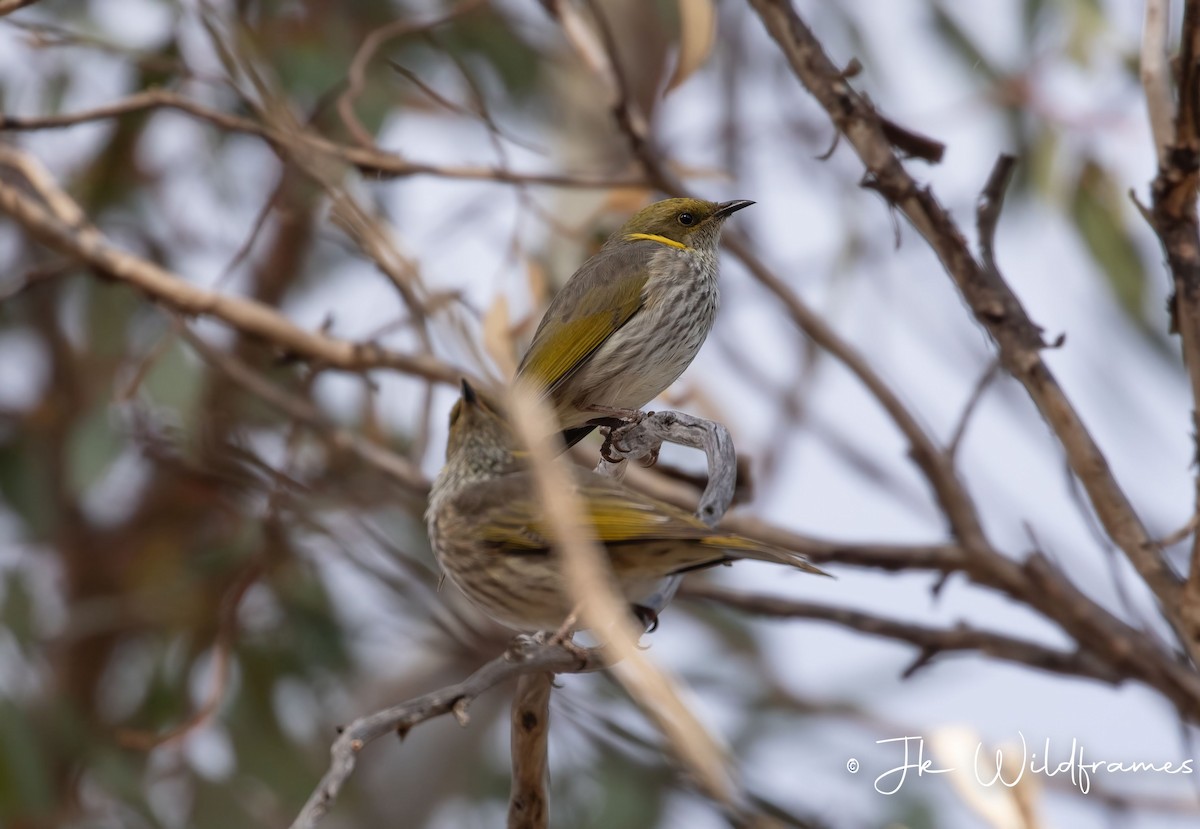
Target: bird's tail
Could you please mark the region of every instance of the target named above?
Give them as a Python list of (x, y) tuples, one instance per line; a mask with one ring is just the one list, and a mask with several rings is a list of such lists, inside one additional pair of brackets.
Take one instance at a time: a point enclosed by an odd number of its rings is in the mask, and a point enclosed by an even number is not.
[(735, 557), (786, 564), (806, 572), (827, 576), (831, 575), (814, 565), (801, 554), (743, 536), (731, 534), (710, 537), (702, 540), (701, 544), (727, 551)]

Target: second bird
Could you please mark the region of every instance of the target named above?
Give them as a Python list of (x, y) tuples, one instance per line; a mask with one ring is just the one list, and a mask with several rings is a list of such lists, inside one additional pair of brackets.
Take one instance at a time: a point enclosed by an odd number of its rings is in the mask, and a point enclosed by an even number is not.
[(718, 245), (722, 225), (731, 214), (754, 203), (745, 199), (718, 203), (689, 198), (674, 198), (652, 204), (638, 212), (577, 271), (551, 301), (516, 374), (531, 383), (552, 401), (569, 447), (595, 428), (588, 422), (605, 417), (592, 406), (634, 410), (649, 403), (679, 377), (695, 357), (713, 325), (718, 304)]

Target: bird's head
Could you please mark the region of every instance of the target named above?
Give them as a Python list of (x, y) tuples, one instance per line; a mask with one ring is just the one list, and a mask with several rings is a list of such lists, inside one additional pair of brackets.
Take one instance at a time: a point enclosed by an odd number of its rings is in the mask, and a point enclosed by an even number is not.
[(511, 466), (516, 458), (515, 437), (500, 406), (492, 399), (473, 387), (466, 379), (461, 380), (462, 395), (451, 409), (446, 456), (448, 463), (457, 463), (480, 468), (474, 471), (486, 471), (498, 472)]
[(670, 246), (715, 251), (721, 227), (731, 214), (755, 203), (748, 200), (734, 200), (720, 203), (691, 198), (672, 198), (649, 205), (636, 213), (612, 238), (613, 242), (621, 243), (645, 240), (657, 241)]

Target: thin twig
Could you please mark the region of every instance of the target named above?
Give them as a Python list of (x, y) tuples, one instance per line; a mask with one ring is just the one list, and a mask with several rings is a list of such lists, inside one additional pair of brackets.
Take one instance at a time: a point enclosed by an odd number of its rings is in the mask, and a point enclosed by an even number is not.
[(1200, 514), (1194, 512), (1191, 517), (1180, 527), (1176, 530), (1158, 539), (1157, 543), (1164, 548), (1172, 546), (1179, 543), (1195, 532), (1200, 524)]
[(1105, 530), (1123, 552), (1158, 598), (1163, 611), (1183, 640), (1179, 603), (1180, 579), (1167, 563), (1108, 466), (1107, 461), (1039, 353), (1045, 347), (1040, 332), (1002, 277), (979, 266), (954, 222), (929, 189), (917, 185), (896, 156), (871, 105), (853, 90), (790, 3), (780, 0), (749, 0), (803, 85), (813, 94), (859, 155), (868, 170), (869, 184), (905, 215), (932, 248), (980, 322), (996, 344), (1004, 367), (1022, 383), (1064, 448), (1071, 467), (1084, 486)]
[(352, 59), (345, 88), (337, 100), (337, 110), (344, 124), (358, 143), (366, 148), (375, 149), (374, 138), (357, 117), (353, 106), (364, 89), (366, 67), (380, 47), (388, 40), (441, 26), (480, 6), (482, 0), (467, 0), (441, 16), (429, 21), (396, 20), (372, 30), (359, 47)]
[(998, 360), (994, 360), (976, 383), (959, 417), (958, 422), (946, 447), (946, 454), (953, 461), (956, 457), (970, 420), (982, 399), (985, 392), (999, 374), (1002, 367)]
[(236, 638), (238, 608), (246, 593), (262, 574), (261, 565), (252, 565), (236, 581), (222, 601), (218, 620), (216, 637), (211, 650), (212, 656), (211, 678), (208, 692), (204, 700), (191, 716), (178, 725), (162, 732), (145, 731), (136, 729), (122, 729), (116, 733), (117, 740), (123, 747), (145, 752), (164, 745), (177, 742), (206, 724), (218, 711), (228, 688), (233, 646)]
[(709, 479), (696, 508), (697, 517), (713, 527), (724, 515), (732, 502), (736, 484), (737, 462), (732, 440), (727, 428), (718, 423), (676, 411), (662, 411), (646, 414), (641, 420), (614, 429), (610, 436), (608, 447), (610, 455), (635, 461), (647, 457), (656, 457), (663, 441), (705, 451)]
[(376, 344), (346, 341), (302, 329), (270, 307), (252, 300), (206, 291), (167, 271), (152, 262), (114, 247), (98, 234), (81, 232), (53, 216), (39, 204), (10, 184), (0, 181), (0, 211), (9, 215), (42, 243), (62, 254), (87, 264), (103, 274), (140, 290), (156, 301), (182, 314), (212, 316), (245, 333), (277, 346), (287, 352), (340, 370), (359, 371), (374, 368), (389, 368), (444, 383), (457, 383), (463, 372), (427, 355), (408, 355), (386, 349)]
[(0, 17), (8, 15), (20, 9), (34, 4), (38, 0), (0, 0)]
[(468, 711), (470, 704), (483, 693), (504, 681), (527, 674), (562, 673), (580, 673), (598, 670), (608, 665), (607, 653), (597, 648), (583, 653), (557, 644), (540, 645), (530, 650), (526, 643), (519, 643), (501, 656), (485, 664), (464, 681), (360, 718), (345, 727), (331, 749), (331, 765), (291, 825), (291, 829), (313, 829), (330, 809), (355, 767), (358, 755), (368, 743), (388, 733), (398, 732), (402, 737), (417, 724), (452, 712), (462, 725), (469, 720)]
[(417, 467), (403, 457), (357, 433), (335, 426), (310, 402), (285, 390), (233, 355), (211, 347), (180, 320), (177, 326), (178, 332), (197, 354), (239, 386), (280, 411), (292, 420), (318, 432), (334, 448), (351, 453), (423, 498), (428, 491), (429, 482)]
[(285, 135), (252, 120), (216, 110), (165, 89), (150, 89), (103, 106), (77, 112), (46, 116), (20, 117), (0, 113), (0, 131), (25, 131), (64, 128), (99, 120), (105, 120), (136, 112), (163, 108), (174, 109), (191, 115), (225, 131), (256, 136), (275, 146), (285, 145), (289, 140), (299, 140), (336, 160), (352, 166), (365, 175), (383, 179), (428, 175), (454, 180), (479, 181), (592, 189), (630, 188), (645, 187), (646, 181), (617, 172), (604, 175), (591, 175), (564, 173), (524, 173), (496, 167), (462, 165), (454, 166), (429, 164), (411, 161), (386, 150), (347, 146), (308, 134), (298, 137)]

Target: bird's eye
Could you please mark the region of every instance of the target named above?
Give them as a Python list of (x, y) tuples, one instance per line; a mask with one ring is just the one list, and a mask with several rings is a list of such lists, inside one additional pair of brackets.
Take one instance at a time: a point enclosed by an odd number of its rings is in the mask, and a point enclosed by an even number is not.
[(677, 217), (680, 224), (686, 226), (692, 226), (696, 220), (694, 214), (687, 212), (682, 212)]

